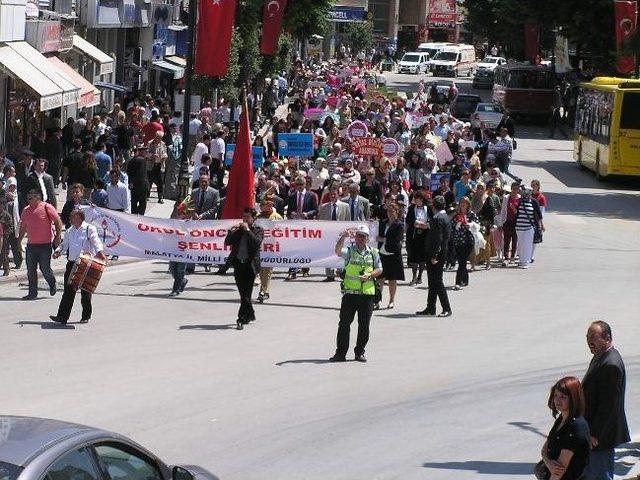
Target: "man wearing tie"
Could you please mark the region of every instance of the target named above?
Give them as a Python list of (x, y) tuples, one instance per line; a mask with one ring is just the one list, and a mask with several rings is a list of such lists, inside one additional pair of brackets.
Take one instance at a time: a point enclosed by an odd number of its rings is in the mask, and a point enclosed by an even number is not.
[(47, 164), (47, 160), (43, 159), (38, 159), (34, 162), (33, 171), (28, 175), (27, 180), (26, 191), (36, 190), (41, 193), (42, 200), (57, 209), (57, 204), (53, 177), (46, 173)]
[[(317, 213), (318, 203), (317, 196), (311, 192), (307, 191), (305, 187), (305, 181), (304, 177), (300, 176), (295, 181), (295, 192), (289, 196), (287, 208), (287, 214), (288, 218), (296, 220), (307, 220), (315, 218)], [(296, 278), (297, 273), (297, 269), (291, 268), (288, 275), (285, 280), (291, 280)], [(309, 268), (302, 268), (303, 276), (308, 276)]]
[(353, 183), (349, 185), (349, 196), (344, 198), (343, 201), (348, 204), (349, 212), (348, 220), (355, 221), (368, 221), (370, 218), (370, 204), (369, 200), (362, 196), (360, 196), (360, 188), (358, 184)]
[[(349, 204), (339, 200), (338, 189), (332, 189), (329, 194), (329, 202), (325, 203), (320, 206), (318, 218), (321, 220), (334, 221), (349, 221), (350, 218), (349, 213)], [(326, 271), (326, 278), (322, 281), (327, 282), (331, 282), (335, 281), (335, 269), (327, 268)]]
[[(192, 190), (191, 197), (194, 208), (192, 216), (192, 220), (212, 220), (216, 218), (220, 199), (218, 190), (210, 187), (210, 180), (209, 176), (205, 174), (200, 176), (199, 181), (199, 188)], [(189, 275), (195, 271), (195, 263), (189, 263), (186, 268), (186, 271)], [(206, 265), (204, 270), (209, 271), (210, 266)]]

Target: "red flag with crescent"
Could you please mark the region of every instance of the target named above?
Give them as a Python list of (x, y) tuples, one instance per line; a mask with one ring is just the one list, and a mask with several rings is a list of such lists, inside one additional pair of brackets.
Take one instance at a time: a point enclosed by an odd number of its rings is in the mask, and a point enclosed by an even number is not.
[[(637, 1), (614, 0), (615, 12), (615, 21), (616, 44), (619, 50), (624, 41), (636, 31), (637, 25)], [(617, 65), (617, 69), (619, 73), (627, 75), (633, 73), (636, 67), (636, 56), (618, 57)]]
[(195, 74), (219, 77), (226, 75), (228, 69), (231, 40), (236, 9), (236, 0), (198, 0), (198, 16), (195, 59)]
[(243, 102), (243, 108), (239, 123), (239, 130), (236, 139), (236, 145), (233, 155), (233, 159), (229, 176), (222, 214), (222, 219), (229, 219), (242, 218), (242, 213), (245, 208), (253, 208), (255, 203), (254, 178), (249, 122), (247, 103), (245, 98)]
[(285, 9), (287, 4), (287, 0), (265, 0), (263, 11), (263, 27), (260, 50), (263, 55), (275, 55), (279, 38)]

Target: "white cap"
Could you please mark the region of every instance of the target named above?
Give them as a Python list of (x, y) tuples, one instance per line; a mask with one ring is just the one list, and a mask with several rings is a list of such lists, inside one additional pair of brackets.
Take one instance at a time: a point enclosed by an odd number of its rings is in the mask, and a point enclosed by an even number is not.
[(371, 235), (370, 234), (368, 227), (364, 225), (359, 225), (361, 226), (358, 226), (355, 233), (358, 234), (362, 234), (367, 236)]

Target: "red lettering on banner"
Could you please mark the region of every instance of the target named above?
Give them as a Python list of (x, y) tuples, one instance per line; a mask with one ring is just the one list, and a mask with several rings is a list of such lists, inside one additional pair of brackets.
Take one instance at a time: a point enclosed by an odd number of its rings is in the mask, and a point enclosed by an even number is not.
[(149, 227), (148, 225), (142, 224), (138, 224), (137, 228), (141, 231), (148, 231)]

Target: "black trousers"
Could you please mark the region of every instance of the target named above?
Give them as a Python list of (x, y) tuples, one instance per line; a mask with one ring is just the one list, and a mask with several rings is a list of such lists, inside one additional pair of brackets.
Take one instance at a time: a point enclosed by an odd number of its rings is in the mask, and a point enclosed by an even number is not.
[(458, 266), (455, 283), (461, 286), (468, 285), (469, 281), (469, 276), (467, 266), (467, 262), (473, 248), (472, 246), (466, 247), (455, 247), (456, 255)]
[(233, 261), (234, 273), (234, 279), (240, 295), (240, 307), (238, 313), (238, 320), (242, 322), (247, 322), (255, 319), (255, 313), (252, 304), (252, 295), (256, 274), (249, 262), (243, 263), (239, 261)]
[(373, 311), (374, 303), (374, 296), (370, 295), (345, 294), (342, 299), (337, 336), (337, 344), (336, 355), (345, 357), (349, 348), (350, 332), (350, 326), (354, 319), (356, 312), (358, 319), (358, 331), (356, 345), (354, 351), (357, 356), (365, 353), (365, 348), (369, 340), (370, 322)]
[(140, 190), (131, 190), (131, 213), (134, 214), (144, 215), (146, 211), (147, 203), (147, 190), (142, 189)]
[(428, 288), (427, 311), (434, 313), (436, 312), (436, 300), (439, 299), (444, 312), (445, 311), (450, 311), (451, 309), (446, 289), (443, 280), (443, 273), (444, 263), (441, 258), (434, 266), (430, 260), (427, 264)]
[[(76, 295), (76, 291), (68, 284), (69, 279), (74, 262), (68, 260), (64, 277), (64, 290), (58, 310), (57, 317), (60, 319), (68, 320), (70, 316)], [(92, 314), (91, 293), (81, 290), (82, 320), (86, 320), (90, 319)]]
[(151, 170), (147, 172), (148, 176), (149, 187), (149, 191), (147, 193), (147, 198), (150, 194), (151, 186), (155, 183), (157, 187), (158, 199), (163, 199), (164, 174), (161, 170), (161, 164), (154, 164)]

